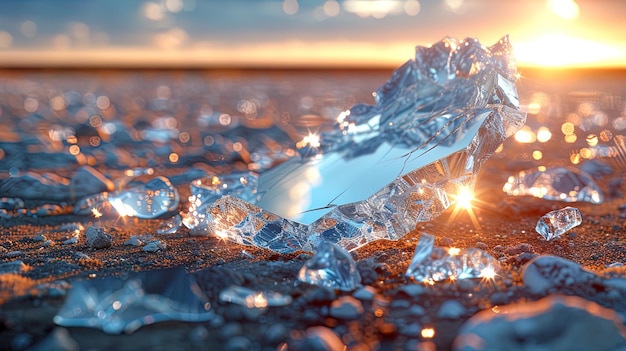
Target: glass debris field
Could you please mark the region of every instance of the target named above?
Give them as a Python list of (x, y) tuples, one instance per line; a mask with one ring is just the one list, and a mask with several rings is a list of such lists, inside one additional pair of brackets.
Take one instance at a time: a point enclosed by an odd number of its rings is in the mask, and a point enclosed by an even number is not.
[[(583, 316), (577, 321), (593, 324), (600, 310), (607, 325), (624, 315), (623, 286), (626, 151), (625, 76), (619, 72), (517, 70), (511, 60), (507, 37), (489, 48), (473, 39), (446, 39), (417, 51), (415, 58), (393, 71), (33, 71), (0, 71), (0, 223), (6, 231), (0, 240), (0, 319), (24, 321), (26, 313), (42, 314), (38, 322), (18, 324), (0, 332), (0, 348), (23, 349), (42, 342), (55, 325), (52, 341), (69, 334), (83, 348), (116, 337), (90, 334), (96, 328), (109, 334), (128, 333), (126, 348), (175, 343), (183, 348), (255, 345), (306, 349), (320, 340), (351, 348), (365, 345), (370, 349), (426, 348), (451, 349), (458, 332), (474, 333), (491, 342), (522, 339), (489, 326), (485, 311), (520, 308), (517, 301), (535, 301), (536, 320), (552, 309)], [(607, 348), (621, 341), (621, 327), (605, 328)], [(549, 297), (553, 290), (581, 300)], [(186, 336), (164, 341), (166, 330)]]

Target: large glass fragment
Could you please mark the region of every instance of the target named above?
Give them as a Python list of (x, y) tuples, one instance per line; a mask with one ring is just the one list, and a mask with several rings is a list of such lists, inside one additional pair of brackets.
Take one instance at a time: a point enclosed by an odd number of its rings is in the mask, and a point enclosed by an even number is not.
[(323, 240), (318, 246), (315, 255), (309, 260), (304, 265), (300, 270), (298, 276), (299, 280), (306, 283), (345, 291), (352, 291), (361, 285), (361, 277), (357, 269), (355, 262), (349, 253), (337, 245)]
[(407, 270), (406, 275), (416, 281), (428, 283), (449, 280), (454, 280), (478, 278), (493, 278), (499, 266), (497, 260), (483, 250), (476, 248), (468, 248), (467, 249), (434, 247), (434, 236), (427, 233), (422, 233), (414, 254), (412, 261)]
[(54, 318), (54, 322), (59, 325), (69, 327), (89, 327), (98, 328), (109, 334), (131, 333), (142, 326), (159, 322), (172, 320), (196, 322), (211, 320), (214, 315), (202, 297), (198, 296), (199, 288), (189, 275), (181, 268), (167, 270), (136, 273), (124, 280), (119, 277), (110, 277), (92, 280), (74, 282), (63, 306)]
[(301, 249), (310, 250), (320, 240), (331, 241), (351, 250), (377, 239), (397, 239), (414, 229), (417, 223), (435, 218), (453, 203), (457, 194), (473, 189), (479, 169), (500, 144), (524, 124), (526, 115), (520, 111), (515, 85), (516, 71), (508, 38), (504, 37), (492, 47), (485, 47), (475, 39), (458, 40), (448, 37), (430, 47), (417, 47), (415, 60), (410, 60), (395, 71), (389, 81), (375, 92), (376, 105), (358, 104), (338, 115), (335, 130), (305, 137), (305, 142), (297, 143), (303, 157), (295, 157), (261, 174), (254, 199), (225, 196), (205, 207), (205, 203), (194, 204), (186, 221), (234, 241), (269, 248), (283, 253)]
[(516, 196), (532, 196), (549, 200), (569, 202), (590, 202), (596, 204), (602, 203), (603, 199), (603, 194), (601, 190), (590, 175), (583, 171), (572, 167), (551, 167), (542, 171), (534, 169), (522, 171), (517, 175), (509, 177), (507, 183), (503, 186), (503, 190), (509, 195)]
[(91, 214), (94, 208), (104, 213), (112, 208), (121, 216), (125, 216), (143, 218), (156, 218), (165, 214), (176, 210), (179, 203), (179, 195), (176, 189), (167, 178), (160, 176), (151, 180), (144, 184), (122, 191), (109, 193), (105, 192), (89, 196), (82, 199), (75, 205), (74, 213), (79, 214)]
[(577, 208), (570, 207), (566, 207), (562, 209), (549, 212), (540, 218), (538, 221), (535, 230), (548, 241), (559, 237), (566, 232), (582, 223), (582, 216), (580, 212)]

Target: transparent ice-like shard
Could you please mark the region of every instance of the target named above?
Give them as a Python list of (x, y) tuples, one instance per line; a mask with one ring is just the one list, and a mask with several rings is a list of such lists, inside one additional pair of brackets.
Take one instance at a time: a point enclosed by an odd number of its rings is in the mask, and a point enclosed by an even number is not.
[(376, 105), (358, 104), (338, 116), (335, 129), (316, 136), (308, 136), (309, 142), (300, 150), (304, 157), (295, 157), (259, 175), (254, 200), (225, 196), (205, 207), (202, 201), (191, 208), (185, 225), (198, 225), (237, 242), (265, 247), (281, 252), (290, 252), (300, 249), (310, 250), (320, 240), (332, 241), (349, 250), (379, 239), (397, 239), (414, 229), (417, 223), (434, 219), (452, 204), (456, 195), (473, 188), (481, 166), (503, 141), (524, 124), (526, 115), (520, 111), (515, 85), (516, 71), (508, 38), (504, 37), (492, 47), (485, 47), (475, 39), (457, 40), (449, 37), (430, 47), (417, 47), (415, 60), (410, 60), (395, 71), (389, 81), (375, 92)]
[(239, 286), (230, 286), (220, 292), (219, 299), (223, 302), (229, 302), (238, 304), (250, 308), (264, 309), (265, 308), (275, 306), (285, 306), (291, 304), (292, 300), (291, 296), (281, 294), (277, 292), (256, 291)]
[(136, 273), (126, 279), (112, 277), (74, 282), (62, 307), (54, 318), (54, 322), (59, 325), (69, 327), (91, 327), (100, 329), (109, 334), (131, 333), (142, 326), (159, 322), (173, 320), (194, 322), (211, 320), (215, 314), (210, 310), (210, 305), (197, 295), (200, 290), (194, 281), (180, 268), (167, 270)]
[(182, 224), (182, 219), (180, 215), (175, 215), (175, 216), (167, 220), (165, 220), (161, 223), (157, 229), (157, 233), (162, 235), (167, 234), (172, 234), (176, 233)]
[(191, 182), (191, 193), (195, 198), (199, 199), (201, 203), (211, 203), (224, 195), (229, 195), (234, 196), (252, 203), (256, 203), (256, 195), (258, 175), (252, 172), (244, 172), (242, 173), (234, 173), (223, 175), (215, 175), (197, 179)]
[(534, 169), (522, 171), (517, 176), (510, 176), (503, 189), (508, 195), (519, 196), (532, 196), (549, 200), (569, 202), (590, 202), (595, 204), (599, 204), (603, 202), (603, 195), (602, 191), (590, 175), (583, 171), (572, 167), (552, 167), (542, 171)]
[(214, 219), (206, 214), (207, 207), (211, 205), (217, 200), (226, 195), (230, 195), (252, 203), (256, 203), (256, 195), (258, 179), (258, 175), (252, 172), (242, 172), (223, 175), (215, 175), (209, 176), (192, 181), (190, 185), (191, 193), (189, 200), (190, 205), (188, 213), (183, 220), (184, 225), (189, 229), (193, 229), (200, 226), (204, 226), (209, 227), (209, 222)]
[(104, 192), (86, 197), (77, 202), (74, 209), (74, 213), (79, 214), (91, 214), (93, 208), (99, 209), (102, 213), (112, 208), (121, 216), (125, 216), (143, 218), (156, 218), (165, 214), (176, 210), (179, 203), (179, 195), (176, 189), (166, 177), (159, 176), (142, 185), (137, 186), (123, 191), (108, 193)]
[(569, 207), (565, 207), (565, 208), (549, 212), (540, 218), (538, 221), (535, 230), (547, 240), (551, 240), (559, 237), (566, 232), (582, 223), (582, 216), (580, 212), (577, 208)]
[(483, 250), (476, 248), (471, 248), (461, 249), (452, 247), (447, 249), (434, 246), (434, 236), (427, 233), (422, 233), (414, 254), (412, 261), (407, 270), (406, 276), (420, 282), (436, 282), (450, 279), (454, 280), (478, 278), (493, 278), (499, 266), (497, 260)]
[(361, 285), (361, 277), (357, 269), (356, 264), (350, 254), (345, 250), (336, 244), (325, 241), (321, 241), (318, 246), (316, 252), (312, 258), (306, 262), (299, 272), (298, 277), (299, 280), (306, 283), (345, 291), (351, 291), (357, 288)]

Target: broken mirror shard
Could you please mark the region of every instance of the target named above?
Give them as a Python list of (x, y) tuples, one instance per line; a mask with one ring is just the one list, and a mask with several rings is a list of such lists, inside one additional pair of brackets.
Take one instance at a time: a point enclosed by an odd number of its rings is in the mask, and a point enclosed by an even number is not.
[(570, 207), (566, 207), (562, 209), (549, 212), (540, 218), (538, 221), (535, 230), (548, 241), (559, 237), (566, 232), (582, 223), (582, 216), (580, 212), (577, 208)]
[(105, 192), (89, 196), (82, 199), (75, 205), (74, 213), (86, 215), (91, 214), (93, 209), (95, 208), (104, 213), (112, 208), (121, 216), (135, 217), (149, 219), (158, 217), (176, 210), (179, 203), (179, 195), (176, 189), (166, 177), (159, 176), (151, 180), (144, 184), (122, 191), (109, 193)]
[(207, 321), (213, 318), (214, 314), (210, 309), (210, 305), (201, 297), (197, 295), (200, 290), (193, 279), (181, 268), (167, 270), (136, 273), (125, 279), (118, 277), (110, 277), (92, 280), (75, 281), (62, 307), (54, 318), (54, 322), (58, 325), (68, 327), (87, 327), (98, 328), (109, 334), (131, 333), (142, 326), (164, 321), (183, 321), (194, 322)]
[(223, 302), (228, 302), (238, 304), (250, 308), (264, 309), (265, 308), (275, 306), (285, 306), (291, 304), (292, 300), (291, 296), (281, 294), (277, 292), (256, 291), (239, 286), (230, 286), (220, 292), (219, 299)]
[(326, 241), (321, 241), (317, 247), (317, 250), (313, 257), (305, 263), (298, 273), (298, 280), (306, 283), (344, 291), (351, 291), (361, 286), (361, 277), (357, 269), (355, 261), (348, 252), (336, 244)]
[(497, 260), (483, 250), (476, 248), (468, 248), (464, 249), (454, 248), (444, 248), (434, 246), (434, 235), (422, 232), (412, 260), (405, 275), (419, 282), (429, 283), (447, 280), (456, 280), (478, 278), (493, 279), (499, 266)]
[(185, 222), (236, 242), (264, 247), (283, 253), (303, 249), (312, 251), (320, 240), (332, 241), (349, 250), (379, 239), (396, 240), (415, 228), (417, 223), (434, 219), (452, 204), (457, 194), (473, 189), (480, 167), (506, 138), (515, 133), (525, 122), (525, 114), (520, 111), (515, 85), (517, 74), (508, 38), (504, 37), (492, 47), (485, 47), (475, 39), (457, 40), (449, 37), (429, 47), (417, 47), (415, 60), (410, 60), (396, 70), (388, 81), (374, 93), (376, 103), (372, 105), (358, 104), (338, 115), (334, 130), (310, 136), (298, 144), (302, 157), (294, 157), (260, 174), (253, 199), (224, 196), (207, 206), (203, 201), (193, 205)]
[(569, 202), (587, 202), (598, 204), (603, 203), (603, 194), (601, 190), (590, 175), (583, 171), (572, 167), (552, 167), (544, 170), (540, 170), (534, 169), (522, 171), (517, 175), (509, 177), (507, 183), (503, 186), (503, 191), (512, 196), (532, 196), (549, 200)]

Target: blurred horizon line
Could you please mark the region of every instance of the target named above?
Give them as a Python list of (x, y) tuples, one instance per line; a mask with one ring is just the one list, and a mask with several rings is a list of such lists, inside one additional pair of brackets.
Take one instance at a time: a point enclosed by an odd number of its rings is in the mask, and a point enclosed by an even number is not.
[[(21, 64), (15, 63), (7, 64), (0, 61), (0, 73), (5, 73), (9, 71), (126, 71), (134, 70), (139, 71), (221, 71), (229, 72), (246, 71), (252, 72), (267, 71), (279, 72), (284, 71), (336, 71), (357, 72), (392, 71), (400, 67), (406, 60), (396, 65), (388, 64), (359, 64), (355, 65), (339, 64), (304, 64), (300, 63), (288, 64), (255, 64), (251, 63), (241, 64), (203, 64), (195, 63), (189, 64), (167, 63), (144, 63), (140, 64), (119, 62), (108, 64), (99, 63), (93, 64), (58, 63), (44, 64)], [(604, 65), (592, 66), (587, 65), (557, 66), (548, 66), (517, 64), (517, 69), (522, 77), (531, 72), (533, 76), (539, 74), (549, 74), (556, 75), (570, 72), (617, 73), (622, 73), (626, 75), (626, 65), (608, 66)]]

